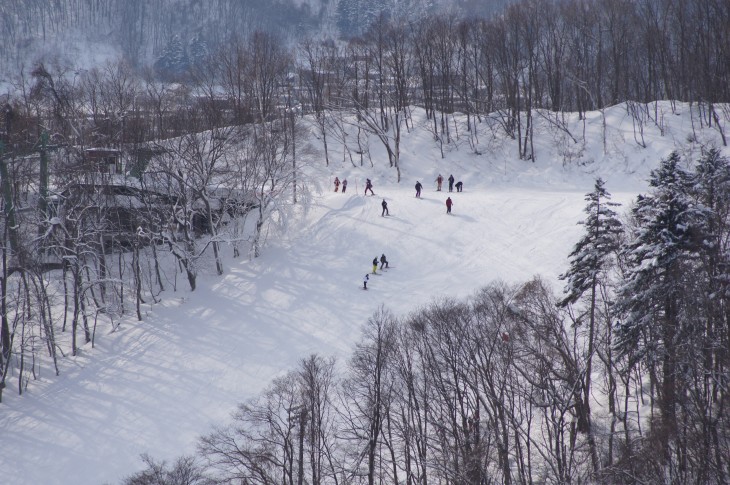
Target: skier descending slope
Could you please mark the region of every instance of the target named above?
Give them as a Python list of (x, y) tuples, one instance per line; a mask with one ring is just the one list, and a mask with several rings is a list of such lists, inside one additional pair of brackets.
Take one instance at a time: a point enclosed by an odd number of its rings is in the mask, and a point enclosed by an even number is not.
[(367, 195), (368, 190), (370, 191), (371, 195), (374, 195), (374, 193), (372, 189), (372, 183), (370, 179), (366, 179), (366, 183), (365, 194), (363, 195)]

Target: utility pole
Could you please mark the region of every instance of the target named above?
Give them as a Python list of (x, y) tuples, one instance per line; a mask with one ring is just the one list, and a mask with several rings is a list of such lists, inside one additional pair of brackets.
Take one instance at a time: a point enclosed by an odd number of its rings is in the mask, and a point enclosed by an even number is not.
[[(4, 232), (4, 237), (0, 244), (2, 244), (2, 277), (0, 283), (0, 346), (1, 350), (0, 357), (0, 402), (2, 402), (2, 391), (6, 386), (5, 382), (11, 353), (11, 336), (9, 328), (9, 323), (7, 315), (7, 289), (8, 267), (7, 249), (5, 243), (9, 233), (8, 228), (11, 219), (6, 217)], [(3, 193), (6, 194), (7, 169), (5, 165), (4, 154), (4, 145), (2, 140), (0, 140), (0, 167), (2, 170), (2, 183)], [(8, 208), (6, 199), (5, 210)], [(10, 201), (12, 205), (12, 197)]]
[(12, 187), (6, 162), (4, 155), (4, 143), (0, 140), (0, 182), (2, 189), (4, 205), (4, 211), (6, 218), (6, 226), (8, 229), (10, 247), (13, 252), (16, 252), (18, 248), (18, 241), (15, 215), (15, 211), (12, 194)]
[(49, 180), (48, 161), (47, 151), (48, 149), (48, 133), (44, 130), (41, 134), (40, 159), (40, 176), (39, 193), (40, 197), (39, 202), (39, 209), (42, 220), (46, 220), (48, 217), (48, 199), (47, 201)]
[(287, 103), (288, 107), (287, 109), (290, 120), (292, 155), (293, 181), (293, 203), (297, 204), (297, 175), (296, 152), (295, 118), (294, 108), (292, 102), (292, 96), (291, 85), (288, 89)]
[(48, 198), (49, 192), (49, 165), (48, 152), (57, 149), (60, 145), (48, 145), (49, 136), (47, 130), (42, 130), (39, 142), (34, 149), (40, 156), (39, 179), (39, 190), (38, 211), (40, 218), (40, 223), (38, 227), (38, 235), (42, 236), (46, 229), (45, 223), (50, 219)]
[(304, 440), (305, 430), (307, 415), (307, 410), (303, 405), (299, 412), (299, 445), (298, 468), (297, 485), (303, 485), (304, 465)]

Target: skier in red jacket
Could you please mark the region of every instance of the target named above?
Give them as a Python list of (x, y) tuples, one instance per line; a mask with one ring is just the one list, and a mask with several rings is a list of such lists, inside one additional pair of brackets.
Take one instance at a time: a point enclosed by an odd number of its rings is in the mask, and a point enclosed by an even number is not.
[(450, 214), (453, 203), (453, 202), (449, 196), (446, 201), (447, 213), (448, 214)]

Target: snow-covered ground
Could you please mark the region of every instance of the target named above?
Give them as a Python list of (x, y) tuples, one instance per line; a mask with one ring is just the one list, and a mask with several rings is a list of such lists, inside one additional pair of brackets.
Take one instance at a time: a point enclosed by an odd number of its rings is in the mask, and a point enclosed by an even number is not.
[[(543, 125), (535, 137), (536, 163), (518, 160), (515, 140), (492, 139), (486, 131), (480, 135), (480, 155), (474, 155), (462, 136), (458, 150), (450, 147), (443, 159), (429, 132), (418, 127), (403, 136), (401, 184), (373, 140), (373, 167), (341, 162), (341, 149), (333, 147), (329, 168), (319, 159), (306, 170), (311, 198), (271, 229), (262, 258), (227, 260), (225, 276), (203, 275), (196, 292), (166, 291), (160, 304), (147, 306), (144, 322), (126, 321), (112, 334), (108, 326), (97, 331), (96, 348), (84, 347), (79, 357), (62, 359), (60, 377), (54, 377), (49, 366), (20, 398), (14, 390), (6, 388), (0, 411), (0, 466), (3, 484), (116, 484), (123, 477), (143, 467), (138, 455), (146, 452), (161, 460), (194, 451), (196, 439), (215, 423), (225, 423), (237, 403), (255, 395), (272, 379), (312, 353), (345, 359), (363, 324), (381, 304), (401, 316), (436, 298), (466, 296), (495, 279), (517, 284), (538, 275), (562, 289), (557, 276), (567, 269), (569, 252), (580, 236), (585, 194), (593, 189), (594, 178), (602, 176), (615, 201), (627, 206), (636, 194), (646, 189), (648, 172), (674, 148), (696, 160), (700, 145), (686, 146), (692, 128), (687, 105), (680, 107), (681, 115), (671, 114), (667, 103), (659, 125), (648, 123), (644, 132), (646, 148), (637, 146), (632, 122), (621, 105), (606, 112), (607, 128), (604, 138), (600, 113), (590, 113), (585, 126), (587, 145), (564, 143), (564, 135)], [(361, 290), (363, 276), (381, 253), (386, 253), (392, 268), (370, 279), (368, 292)], [(464, 181), (463, 193), (436, 192), (434, 180), (438, 173)], [(348, 193), (334, 193), (332, 183), (335, 176), (349, 179)], [(719, 141), (717, 131), (699, 132), (698, 142)], [(365, 177), (373, 178), (376, 196), (363, 196)], [(414, 197), (416, 179), (425, 185), (421, 200)], [(583, 132), (583, 124), (574, 119), (570, 129), (576, 136)], [(446, 215), (445, 199), (450, 195), (454, 201), (453, 214)], [(381, 217), (381, 200), (387, 200), (391, 216)]]

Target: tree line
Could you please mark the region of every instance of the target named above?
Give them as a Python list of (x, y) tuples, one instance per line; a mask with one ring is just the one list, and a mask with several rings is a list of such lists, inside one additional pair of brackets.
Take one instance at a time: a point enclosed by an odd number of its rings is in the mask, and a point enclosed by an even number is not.
[[(174, 107), (205, 91), (226, 107), (224, 119), (234, 124), (273, 116), (288, 105), (316, 115), (322, 138), (343, 136), (341, 115), (344, 108), (357, 117), (358, 130), (384, 144), (392, 166), (398, 167), (400, 129), (409, 128), (409, 105), (426, 108), (434, 137), (442, 147), (461, 135), (451, 119), (454, 112), (467, 114), (467, 139), (475, 146), (473, 124), (486, 120), (518, 142), (519, 157), (531, 161), (537, 156), (532, 142), (535, 116), (549, 120), (577, 145), (582, 134), (568, 132), (562, 117), (554, 113), (598, 111), (623, 103), (636, 126), (638, 144), (643, 144), (642, 127), (649, 122), (661, 126), (665, 115), (648, 106), (655, 100), (685, 101), (698, 106), (697, 124), (721, 130), (729, 114), (725, 104), (730, 96), (727, 83), (730, 7), (722, 0), (609, 0), (528, 0), (511, 3), (501, 14), (486, 18), (441, 14), (410, 20), (380, 14), (359, 37), (336, 41), (307, 38), (291, 44), (276, 35), (253, 29), (235, 33), (195, 51), (196, 63), (178, 65), (172, 78), (166, 70), (138, 66), (127, 57), (90, 70), (46, 60), (41, 70), (22, 68), (8, 78), (15, 94), (8, 97), (7, 109), (35, 126), (43, 115), (30, 103), (32, 78), (40, 73), (57, 106), (84, 97), (83, 107), (97, 136), (93, 141), (109, 143), (166, 138), (187, 130), (173, 121)], [(348, 155), (367, 156), (367, 145), (359, 136)], [(70, 136), (69, 127), (53, 126), (47, 118), (43, 123), (52, 132)], [(179, 45), (163, 64), (174, 64), (185, 56)], [(61, 108), (45, 107), (47, 113)]]
[[(354, 110), (363, 129), (384, 142), (392, 165), (397, 166), (400, 127), (408, 125), (408, 106), (417, 105), (426, 108), (434, 137), (442, 146), (458, 136), (451, 116), (455, 111), (467, 115), (467, 136), (473, 136), (472, 125), (486, 120), (517, 141), (520, 159), (534, 160), (536, 155), (533, 143), (535, 116), (548, 119), (559, 129), (565, 129), (564, 119), (554, 113), (598, 111), (623, 103), (638, 129), (637, 142), (642, 145), (641, 127), (649, 122), (661, 125), (664, 114), (650, 110), (648, 103), (658, 100), (680, 100), (700, 105), (699, 125), (721, 129), (728, 115), (724, 102), (728, 101), (727, 68), (730, 10), (726, 2), (712, 0), (576, 1), (529, 0), (511, 3), (502, 14), (487, 18), (461, 18), (456, 15), (431, 16), (408, 23), (380, 15), (362, 35), (343, 44), (323, 44), (304, 41), (299, 44), (306, 75), (302, 85), (309, 96), (301, 98), (308, 109), (320, 114), (325, 107), (347, 106)], [(574, 145), (580, 142), (581, 134), (567, 133)]]
[(727, 411), (729, 349), (727, 255), (730, 161), (711, 149), (688, 169), (674, 152), (651, 173), (650, 188), (621, 218), (602, 179), (586, 197), (584, 232), (570, 256), (563, 295), (557, 295), (539, 278), (520, 284), (491, 283), (466, 300), (441, 299), (398, 319), (383, 306), (363, 325), (361, 336), (344, 365), (317, 354), (303, 359), (298, 366), (269, 384), (258, 396), (240, 404), (231, 419), (198, 439), (197, 453), (166, 463), (145, 454), (146, 468), (125, 478), (124, 485), (175, 483), (199, 484), (226, 483), (345, 484), (353, 483), (546, 484), (586, 483), (648, 484), (729, 483), (730, 421)]

